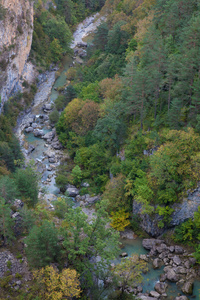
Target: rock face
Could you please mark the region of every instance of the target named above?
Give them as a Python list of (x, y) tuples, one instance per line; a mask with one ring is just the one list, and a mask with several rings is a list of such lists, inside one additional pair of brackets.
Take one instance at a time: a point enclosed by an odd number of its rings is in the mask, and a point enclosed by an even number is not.
[[(4, 10), (4, 17), (0, 21), (0, 50), (1, 54), (0, 61), (0, 90), (1, 102), (0, 113), (2, 109), (2, 105), (7, 100), (12, 93), (18, 90), (22, 90), (22, 83), (23, 79), (28, 80), (30, 79), (28, 73), (31, 76), (33, 69), (33, 65), (29, 63), (26, 64), (29, 53), (31, 48), (33, 28), (33, 1), (21, 0), (9, 1), (11, 0), (2, 0), (1, 3)], [(19, 80), (22, 75), (22, 81)]]
[(181, 203), (175, 203), (172, 207), (174, 210), (171, 217), (172, 219), (169, 225), (164, 227), (165, 228), (159, 228), (158, 223), (163, 219), (158, 214), (154, 214), (150, 216), (146, 214), (141, 214), (141, 208), (142, 208), (141, 204), (140, 204), (135, 201), (133, 201), (133, 213), (139, 215), (141, 219), (141, 223), (140, 224), (143, 229), (144, 230), (149, 234), (154, 237), (157, 237), (163, 233), (166, 228), (168, 228), (179, 225), (180, 224), (186, 220), (193, 217), (195, 212), (198, 210), (198, 206), (200, 205), (200, 187), (196, 188), (193, 192), (188, 194), (188, 197), (184, 199)]

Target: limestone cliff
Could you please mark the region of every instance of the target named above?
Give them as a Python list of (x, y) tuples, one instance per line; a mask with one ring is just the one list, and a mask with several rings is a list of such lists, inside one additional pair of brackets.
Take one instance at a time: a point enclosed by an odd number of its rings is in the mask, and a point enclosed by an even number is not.
[(0, 19), (0, 90), (1, 102), (0, 113), (4, 103), (5, 103), (12, 93), (22, 88), (21, 84), (24, 76), (27, 81), (26, 74), (28, 69), (31, 74), (33, 67), (31, 64), (26, 64), (30, 51), (32, 42), (33, 26), (33, 0), (1, 0), (0, 10), (4, 12), (0, 14), (1, 18)]

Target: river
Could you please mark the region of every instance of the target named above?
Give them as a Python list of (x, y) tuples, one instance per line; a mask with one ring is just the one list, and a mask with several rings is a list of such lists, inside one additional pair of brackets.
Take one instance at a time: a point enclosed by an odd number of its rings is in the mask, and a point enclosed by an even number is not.
[[(36, 166), (41, 175), (41, 188), (39, 196), (41, 199), (45, 199), (51, 208), (53, 207), (51, 201), (55, 199), (59, 191), (55, 184), (55, 172), (56, 168), (60, 163), (60, 159), (63, 155), (63, 151), (59, 149), (58, 150), (52, 149), (51, 145), (46, 143), (46, 141), (42, 138), (34, 136), (33, 132), (27, 133), (24, 131), (27, 125), (32, 118), (37, 130), (42, 130), (44, 134), (51, 132), (52, 130), (48, 123), (48, 119), (45, 121), (43, 108), (44, 104), (53, 103), (59, 94), (56, 89), (65, 85), (67, 80), (66, 76), (66, 72), (72, 63), (72, 57), (67, 57), (64, 62), (61, 73), (56, 80), (56, 69), (41, 76), (41, 82), (35, 96), (34, 103), (30, 112), (21, 118), (16, 129), (16, 134), (20, 141), (22, 149), (27, 161), (34, 160)], [(78, 25), (77, 29), (74, 34), (74, 40), (71, 46), (72, 50), (77, 45), (75, 44), (83, 42), (83, 38), (86, 38), (89, 34), (95, 30), (102, 20), (103, 18), (96, 14), (88, 18)], [(155, 283), (159, 281), (159, 275), (163, 272), (163, 268), (156, 270), (152, 269), (152, 264), (149, 264), (149, 271), (144, 275), (143, 288), (143, 292), (154, 290)], [(128, 253), (128, 255), (135, 254), (147, 254), (147, 250), (144, 249), (142, 245), (142, 239), (138, 238), (133, 240), (122, 240), (124, 247), (122, 251)], [(170, 283), (167, 291), (168, 297), (165, 299), (173, 299), (181, 292), (177, 288), (175, 283)], [(192, 298), (188, 296), (189, 300), (196, 296), (196, 299), (199, 299), (200, 282), (196, 281), (194, 285), (194, 292)], [(34, 147), (34, 151), (28, 151), (29, 147)], [(117, 258), (116, 262), (119, 262), (121, 258)], [(45, 187), (45, 194), (42, 192)], [(55, 160), (50, 160), (55, 157)]]

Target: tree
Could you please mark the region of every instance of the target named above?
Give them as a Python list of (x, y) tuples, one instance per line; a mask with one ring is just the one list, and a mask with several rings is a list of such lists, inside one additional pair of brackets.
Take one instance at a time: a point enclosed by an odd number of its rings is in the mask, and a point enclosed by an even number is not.
[(124, 117), (122, 113), (123, 111), (123, 104), (121, 103), (116, 103), (114, 107), (108, 110), (103, 118), (98, 119), (97, 123), (94, 130), (94, 136), (107, 147), (109, 147), (113, 152), (119, 149), (125, 135), (125, 131), (126, 125), (124, 121)]
[(63, 49), (58, 40), (59, 39), (53, 38), (55, 39), (51, 42), (50, 46), (49, 50), (50, 48), (51, 54), (51, 58), (53, 62), (57, 63), (61, 58), (62, 52), (63, 54)]
[(108, 201), (107, 205), (107, 209), (109, 213), (113, 212), (115, 213), (120, 210), (125, 209), (125, 210), (129, 210), (129, 204), (124, 194), (125, 194), (124, 185), (125, 187), (125, 177), (121, 174), (120, 174), (116, 177), (115, 177), (109, 181), (108, 182), (106, 185), (105, 190), (103, 194), (103, 199), (107, 200)]
[(27, 249), (26, 247), (26, 252), (28, 260), (31, 266), (36, 268), (41, 267), (47, 266), (50, 262), (54, 262), (59, 256), (58, 235), (57, 229), (55, 227), (54, 223), (53, 223), (49, 221), (45, 220), (40, 227), (34, 226), (31, 230), (27, 238), (26, 239)]
[(127, 258), (123, 258), (120, 263), (116, 265), (113, 271), (113, 273), (116, 278), (121, 290), (121, 297), (122, 295), (123, 297), (126, 292), (126, 288), (130, 287), (135, 288), (133, 287), (137, 287), (138, 284), (142, 282), (142, 272), (143, 272), (147, 270), (146, 263), (143, 261), (139, 260), (138, 256), (133, 254), (131, 257)]
[(38, 176), (36, 172), (29, 166), (25, 169), (18, 169), (15, 174), (15, 181), (17, 188), (19, 192), (19, 196), (22, 197), (28, 206), (31, 207), (35, 206), (38, 200), (38, 189), (39, 191), (38, 184)]
[(54, 39), (57, 39), (59, 43), (60, 46), (62, 47), (63, 51), (70, 51), (70, 44), (72, 39), (72, 35), (70, 30), (68, 26), (62, 17), (56, 17), (58, 18), (53, 17), (51, 18), (49, 18), (44, 24), (44, 30), (45, 32), (49, 37), (51, 41), (51, 42), (56, 40)]
[(115, 24), (111, 30), (109, 30), (108, 35), (108, 40), (106, 48), (106, 50), (108, 53), (121, 54), (125, 51), (128, 45), (129, 34), (125, 31), (121, 27), (127, 23), (123, 21), (119, 21), (119, 22)]
[(109, 32), (108, 26), (106, 22), (102, 22), (97, 28), (95, 32), (94, 40), (94, 44), (97, 49), (105, 50), (107, 44), (108, 36), (108, 30)]
[(0, 231), (3, 237), (4, 241), (4, 245), (6, 245), (7, 242), (11, 242), (14, 238), (15, 240), (14, 233), (13, 229), (14, 227), (14, 221), (11, 217), (11, 210), (3, 198), (0, 198)]
[(82, 180), (82, 172), (79, 166), (77, 164), (72, 170), (72, 177), (73, 183), (74, 185), (78, 185), (79, 186)]
[(16, 196), (17, 192), (14, 180), (12, 179), (8, 176), (2, 176), (0, 179), (0, 197), (4, 199), (6, 203), (11, 202), (13, 201)]
[(80, 289), (80, 285), (78, 277), (76, 270), (70, 269), (63, 269), (61, 273), (60, 273), (52, 266), (47, 266), (44, 268), (39, 269), (41, 270), (34, 271), (33, 275), (35, 280), (36, 280), (38, 294), (41, 298), (42, 299), (57, 300), (66, 298), (67, 299), (71, 299), (74, 297), (79, 297), (81, 291)]
[(96, 280), (103, 279), (111, 259), (113, 259), (117, 253), (118, 249), (118, 234), (111, 228), (106, 226), (109, 220), (103, 204), (97, 207), (97, 210), (93, 218), (88, 222), (88, 217), (83, 213), (81, 208), (72, 209), (71, 208), (64, 218), (67, 225), (62, 231), (64, 238), (63, 246), (65, 247), (66, 252), (69, 263), (77, 270), (80, 275), (80, 281), (83, 288), (90, 287), (95, 283), (93, 279), (95, 275)]
[(130, 225), (130, 221), (128, 219), (130, 216), (130, 214), (123, 209), (120, 210), (116, 212), (111, 212), (111, 221), (110, 225), (115, 229), (119, 231), (124, 231), (125, 228)]

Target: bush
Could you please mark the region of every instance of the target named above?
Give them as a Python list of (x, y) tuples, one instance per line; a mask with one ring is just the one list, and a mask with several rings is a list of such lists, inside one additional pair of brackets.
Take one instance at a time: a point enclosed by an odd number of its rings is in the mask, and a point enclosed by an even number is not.
[(49, 116), (49, 118), (50, 122), (55, 124), (56, 123), (58, 122), (59, 118), (59, 112), (56, 110), (55, 110), (51, 112)]

